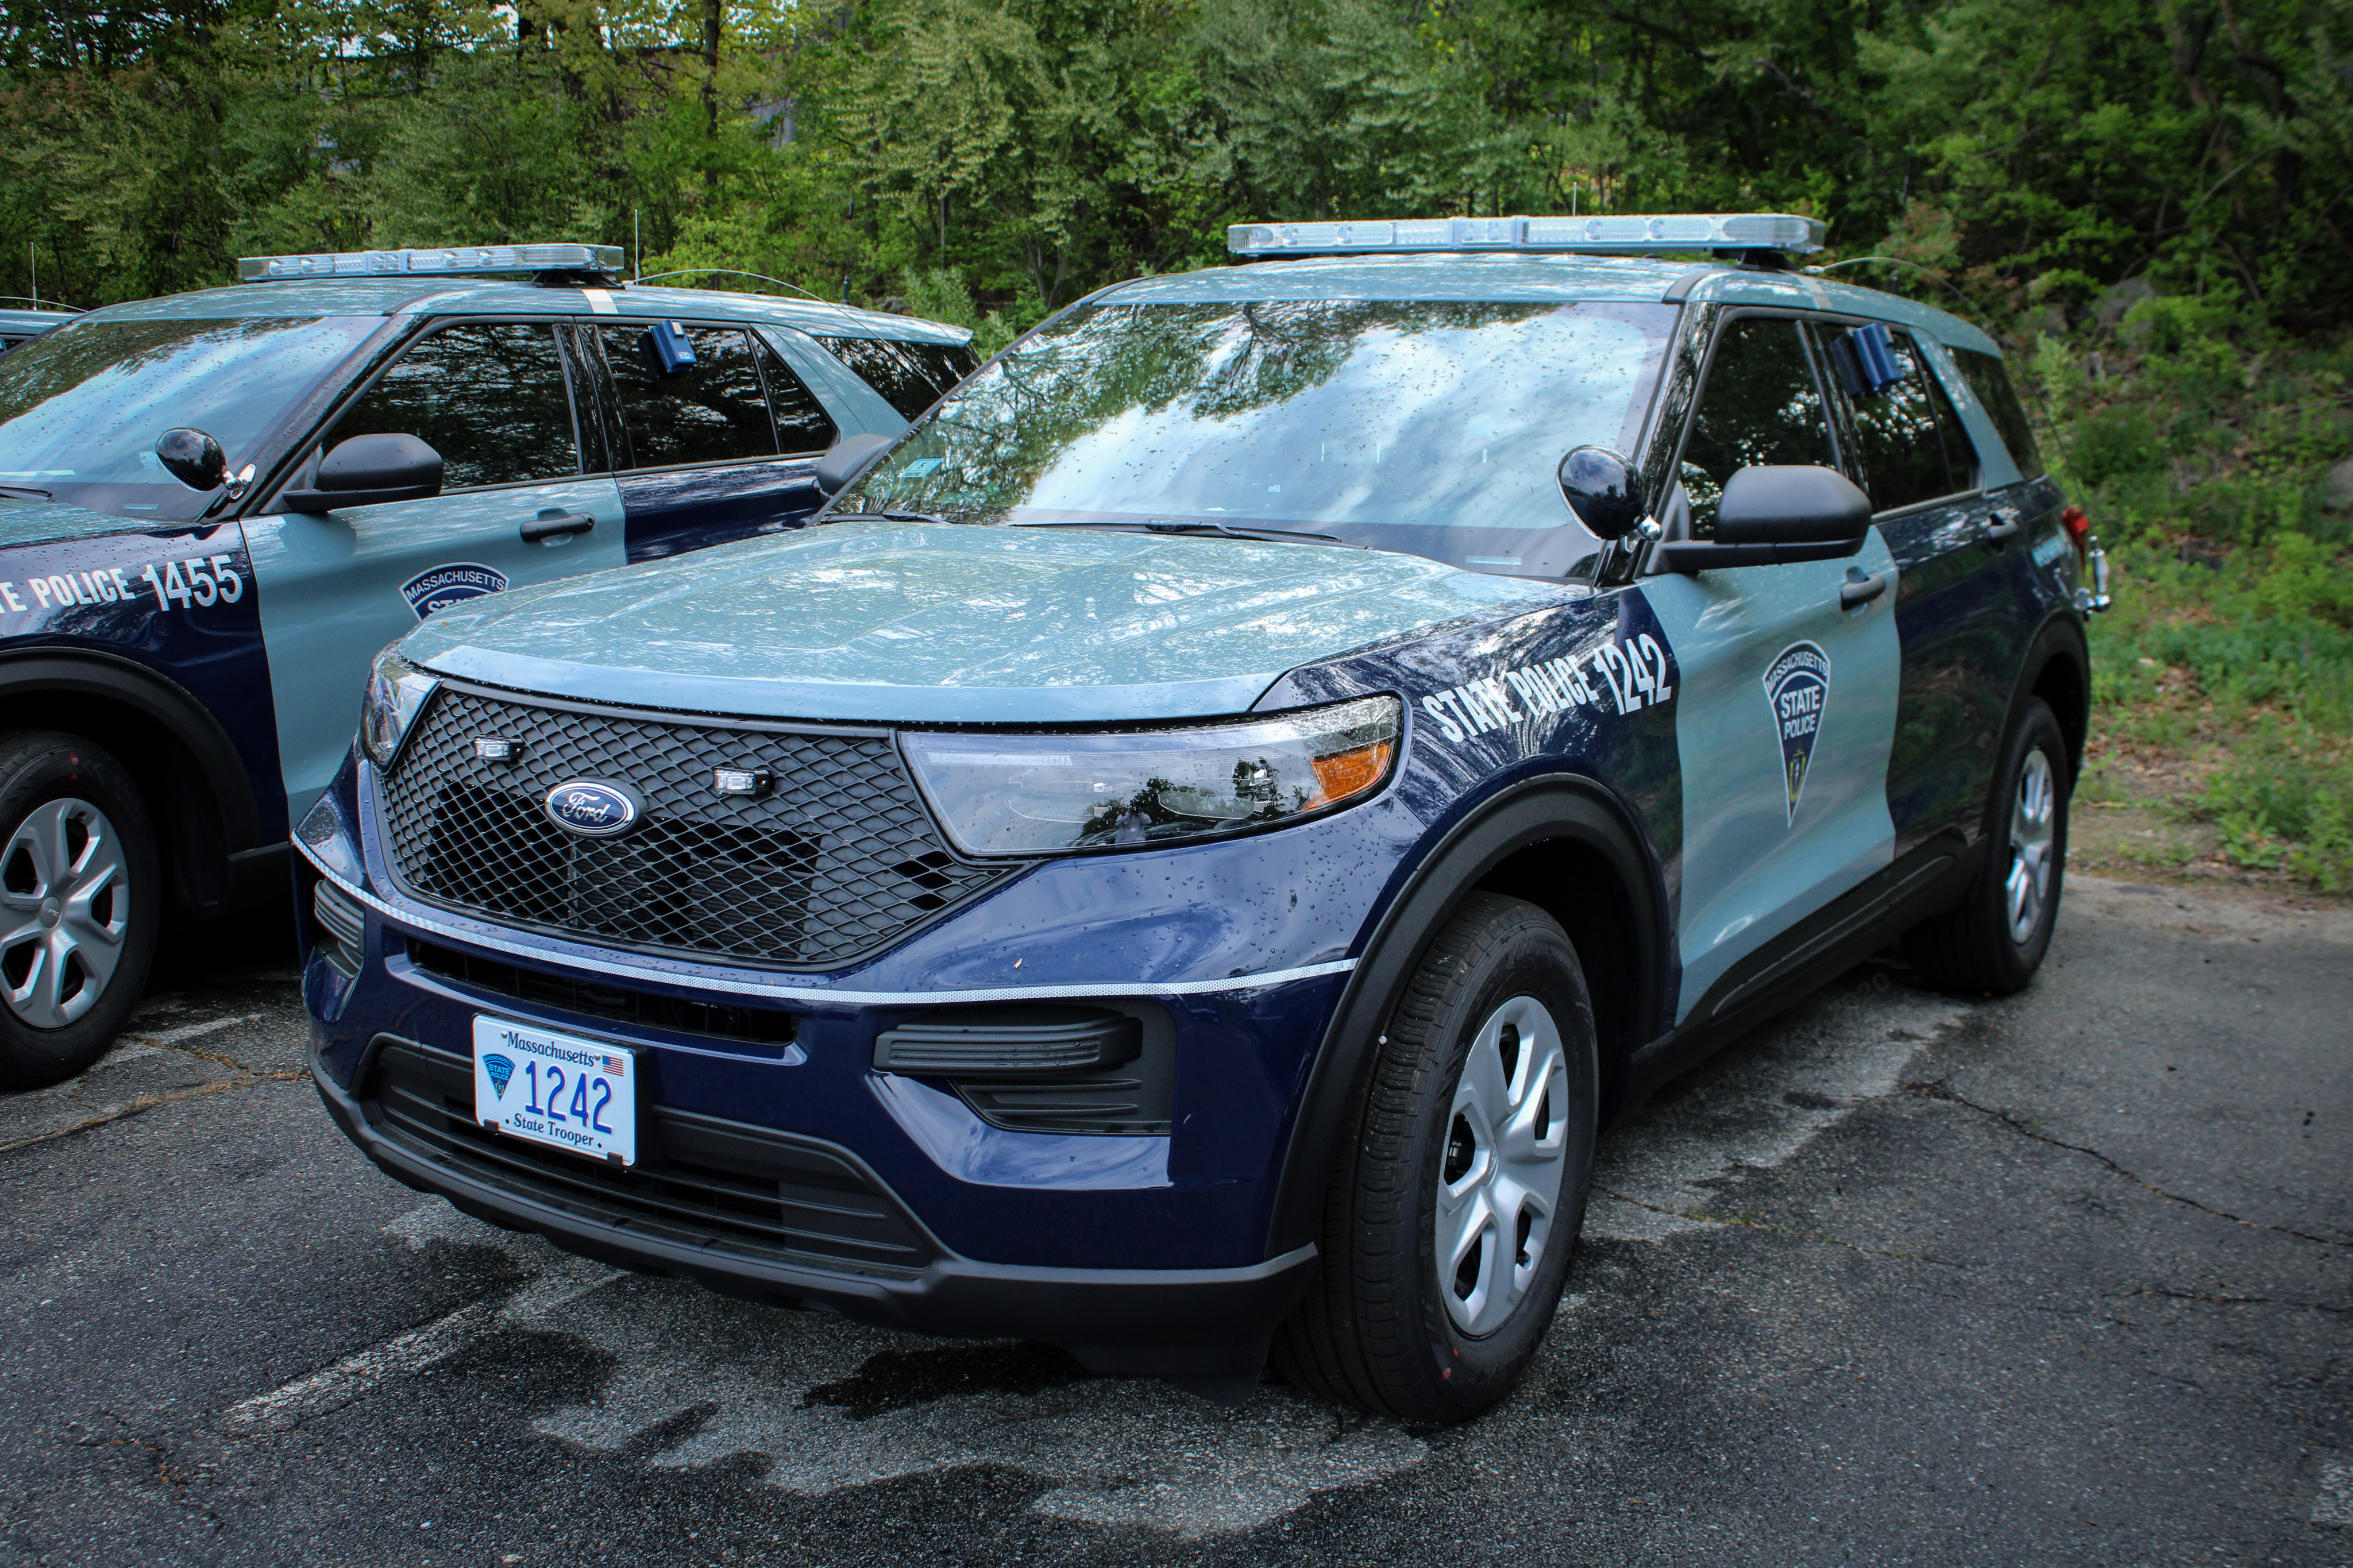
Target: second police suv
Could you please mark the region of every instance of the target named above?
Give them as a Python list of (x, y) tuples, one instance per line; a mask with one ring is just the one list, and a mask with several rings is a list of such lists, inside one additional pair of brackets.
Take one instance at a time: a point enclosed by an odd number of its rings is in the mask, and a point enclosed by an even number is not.
[(820, 479), (846, 487), (804, 531), (451, 607), (378, 658), (352, 760), (302, 825), (317, 1086), (342, 1129), (399, 1181), (594, 1258), (933, 1332), (1055, 1340), (1090, 1366), (1241, 1394), (1267, 1359), (1302, 1386), (1413, 1419), (1463, 1418), (1511, 1387), (1550, 1321), (1582, 1218), (1597, 1132), (1670, 1075), (1898, 934), (1927, 980), (1982, 994), (2024, 985), (2051, 940), (2084, 721), (2096, 547), (2043, 469), (1993, 342), (1936, 309), (1788, 271), (1782, 256), (1820, 245), (1811, 219), (1754, 215), (1240, 226), (1231, 244), (1250, 264), (1119, 284), (1064, 310), (980, 371), (860, 473), (846, 442)]
[(81, 313), (0, 312), (0, 339), (51, 328), (0, 357), (0, 1089), (55, 1080), (94, 1060), (137, 1000), (165, 910), (202, 915), (286, 897), (289, 830), (331, 778), (351, 743), (351, 696), (382, 644), (441, 608), (504, 589), (797, 526), (820, 503), (814, 462), (844, 437), (897, 431), (974, 364), (962, 329), (810, 302), (708, 290), (619, 286), (619, 248), (554, 244), (246, 258), (243, 283)]

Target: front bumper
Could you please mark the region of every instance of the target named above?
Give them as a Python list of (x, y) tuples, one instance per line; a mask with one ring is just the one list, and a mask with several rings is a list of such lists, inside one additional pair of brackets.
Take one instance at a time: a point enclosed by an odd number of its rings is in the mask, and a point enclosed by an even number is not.
[(1304, 1290), (1316, 1263), (1312, 1247), (1243, 1268), (1197, 1269), (1108, 1269), (1024, 1268), (943, 1255), (912, 1276), (889, 1279), (786, 1264), (617, 1228), (557, 1205), (461, 1173), (393, 1142), (372, 1122), (359, 1098), (336, 1081), (314, 1047), (311, 1065), (320, 1097), (339, 1128), (387, 1174), (418, 1191), (442, 1195), (465, 1213), (503, 1228), (538, 1234), (569, 1251), (615, 1266), (691, 1279), (727, 1295), (779, 1304), (823, 1306), (878, 1325), (946, 1336), (1039, 1338), (1065, 1345), (1094, 1372), (1119, 1374), (1217, 1377), (1254, 1370), (1263, 1361), (1268, 1337)]

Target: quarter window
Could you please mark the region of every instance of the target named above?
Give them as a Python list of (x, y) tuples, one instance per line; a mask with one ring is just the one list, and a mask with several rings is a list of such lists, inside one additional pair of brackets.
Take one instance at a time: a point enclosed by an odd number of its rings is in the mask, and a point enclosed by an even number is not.
[(579, 472), (569, 398), (552, 331), (546, 324), (464, 323), (443, 329), (413, 346), (337, 423), (329, 445), (363, 434), (401, 433), (415, 436), (432, 447), (443, 458), (445, 490), (563, 478)]
[(2027, 415), (2003, 361), (1995, 355), (1965, 349), (1952, 350), (1955, 361), (1986, 410), (2022, 479), (2034, 479), (2046, 472)]
[(1747, 466), (1832, 465), (1835, 460), (1822, 398), (1797, 322), (1782, 318), (1744, 317), (1732, 321), (1718, 336), (1695, 416), (1684, 446), (1679, 476), (1690, 510), (1690, 533), (1695, 539), (1712, 538), (1723, 487), (1736, 470)]
[(884, 398), (902, 417), (912, 420), (978, 366), (970, 348), (963, 345), (863, 338), (819, 338), (818, 342)]
[(689, 327), (682, 330), (694, 353), (694, 362), (666, 373), (649, 326), (604, 327), (601, 337), (627, 433), (628, 454), (616, 454), (616, 466), (646, 468), (773, 457), (780, 452), (821, 449), (831, 442), (833, 425), (799, 380), (766, 345), (743, 329)]
[[(1858, 475), (1877, 510), (1887, 511), (1975, 489), (1975, 453), (1946, 394), (1907, 334), (1874, 324), (1829, 332), (1828, 356), (1845, 395), (1856, 437)], [(1868, 352), (1874, 337), (1883, 354)], [(1893, 379), (1884, 374), (1892, 360)]]

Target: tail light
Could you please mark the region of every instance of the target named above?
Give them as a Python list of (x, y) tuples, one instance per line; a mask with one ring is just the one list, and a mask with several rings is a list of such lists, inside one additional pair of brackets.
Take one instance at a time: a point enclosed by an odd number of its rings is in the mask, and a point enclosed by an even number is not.
[(2081, 562), (2086, 556), (2092, 537), (2091, 526), (2087, 514), (2080, 508), (2070, 504), (2062, 513), (2062, 524)]

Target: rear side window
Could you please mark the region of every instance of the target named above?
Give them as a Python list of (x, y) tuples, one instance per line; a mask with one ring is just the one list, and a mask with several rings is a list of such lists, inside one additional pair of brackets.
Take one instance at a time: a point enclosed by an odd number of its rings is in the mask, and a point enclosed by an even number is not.
[(1948, 398), (1907, 334), (1872, 322), (1860, 327), (1825, 331), (1827, 356), (1846, 402), (1856, 439), (1858, 477), (1878, 511), (1888, 511), (1975, 489), (1977, 457)]
[(649, 325), (604, 327), (600, 336), (626, 434), (613, 458), (616, 468), (649, 468), (749, 459), (826, 447), (832, 442), (833, 424), (799, 380), (756, 335), (738, 328), (686, 327), (681, 333), (695, 355), (691, 363), (667, 366)]
[(821, 338), (818, 341), (877, 392), (904, 418), (912, 420), (978, 366), (976, 358), (966, 345), (862, 338)]
[(443, 329), (412, 346), (338, 421), (327, 446), (363, 434), (399, 433), (415, 436), (432, 447), (444, 461), (444, 488), (452, 490), (552, 479), (579, 472), (569, 396), (552, 330), (539, 323), (464, 323)]
[(2046, 472), (2029, 420), (2006, 366), (2000, 357), (1972, 350), (1957, 349), (1950, 351), (1968, 383), (1988, 412), (2003, 444), (2023, 479), (2032, 479)]
[(1743, 317), (1731, 321), (1718, 336), (1691, 430), (1684, 445), (1679, 476), (1690, 510), (1690, 532), (1694, 539), (1713, 538), (1717, 507), (1725, 481), (1740, 468), (1757, 465), (1831, 465), (1834, 461), (1826, 411), (1798, 324), (1783, 318)]

